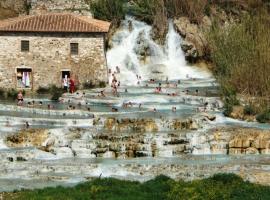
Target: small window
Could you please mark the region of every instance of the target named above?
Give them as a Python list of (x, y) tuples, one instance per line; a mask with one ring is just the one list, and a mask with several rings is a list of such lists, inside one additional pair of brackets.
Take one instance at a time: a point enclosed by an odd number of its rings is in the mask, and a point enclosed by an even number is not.
[(27, 40), (22, 40), (21, 43), (21, 51), (24, 52), (29, 52), (29, 41)]
[(17, 88), (31, 88), (32, 84), (32, 69), (24, 68), (18, 68), (17, 71)]
[(78, 47), (79, 47), (78, 43), (70, 43), (70, 47), (71, 55), (78, 55), (79, 52)]

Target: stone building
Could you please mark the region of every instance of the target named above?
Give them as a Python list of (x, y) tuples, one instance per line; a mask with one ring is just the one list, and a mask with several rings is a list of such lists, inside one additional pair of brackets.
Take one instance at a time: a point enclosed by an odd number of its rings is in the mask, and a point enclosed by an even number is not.
[(90, 18), (86, 16), (80, 16), (73, 14), (61, 13), (52, 13), (48, 14), (21, 17), (0, 21), (0, 88), (5, 88), (30, 89), (35, 90), (41, 87), (48, 87), (51, 83), (60, 87), (62, 84), (63, 77), (67, 76), (75, 78), (75, 82), (81, 85), (91, 81), (96, 84), (107, 81), (107, 69), (105, 53), (105, 36), (109, 29), (110, 23)]

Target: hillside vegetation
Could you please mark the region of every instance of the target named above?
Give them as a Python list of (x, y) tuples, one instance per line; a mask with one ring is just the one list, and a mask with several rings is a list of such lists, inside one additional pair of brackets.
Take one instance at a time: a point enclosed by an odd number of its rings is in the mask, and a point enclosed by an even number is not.
[(72, 188), (57, 187), (55, 188), (48, 188), (40, 190), (15, 192), (2, 194), (4, 199), (15, 200), (47, 200), (51, 199), (64, 200), (191, 200), (189, 199), (198, 200), (244, 200), (266, 200), (270, 199), (270, 187), (258, 185), (243, 181), (240, 177), (232, 174), (219, 174), (207, 179), (188, 182), (180, 181), (176, 181), (164, 176), (160, 176), (152, 180), (143, 183), (127, 181), (123, 181), (111, 178), (102, 179), (98, 179), (78, 185)]
[(240, 22), (236, 22), (231, 24), (226, 27), (221, 27), (217, 24), (214, 24), (208, 35), (209, 46), (211, 51), (211, 60), (214, 65), (214, 72), (219, 82), (221, 83), (223, 94), (228, 97), (228, 103), (233, 105), (238, 103), (237, 102), (233, 96), (237, 93), (247, 97), (249, 96), (256, 97), (257, 101), (252, 101), (248, 102), (253, 109), (255, 113), (262, 112), (269, 109), (270, 89), (270, 52), (269, 48), (270, 44), (270, 16), (265, 8), (261, 8), (256, 12), (254, 12), (243, 15)]

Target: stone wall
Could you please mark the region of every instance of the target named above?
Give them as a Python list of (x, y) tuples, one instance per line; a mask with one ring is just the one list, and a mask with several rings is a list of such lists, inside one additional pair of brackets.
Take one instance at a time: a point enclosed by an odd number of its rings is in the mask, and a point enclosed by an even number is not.
[[(32, 87), (35, 91), (40, 86), (45, 87), (50, 84), (54, 84), (61, 87), (62, 70), (70, 70), (72, 76), (81, 84), (90, 81), (97, 84), (101, 81), (107, 81), (107, 68), (104, 47), (104, 34), (71, 34), (66, 33), (58, 34), (57, 33), (51, 34), (34, 34), (24, 33), (10, 34), (1, 33), (0, 38), (0, 88), (17, 88), (16, 75), (17, 68), (32, 68), (32, 76), (33, 80)], [(79, 55), (70, 55), (70, 43), (72, 42), (79, 43)], [(30, 40), (30, 52), (21, 52), (21, 40)]]
[(66, 12), (70, 12), (78, 14), (86, 15), (91, 16), (90, 8), (89, 4), (87, 4), (85, 0), (30, 0), (31, 10), (30, 9), (30, 14), (34, 15), (37, 14), (43, 14), (49, 12), (55, 12), (59, 13)]

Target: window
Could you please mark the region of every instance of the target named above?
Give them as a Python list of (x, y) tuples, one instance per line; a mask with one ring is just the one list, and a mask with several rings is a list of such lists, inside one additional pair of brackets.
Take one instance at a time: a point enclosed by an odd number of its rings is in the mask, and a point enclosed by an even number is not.
[(27, 40), (22, 40), (21, 43), (21, 51), (24, 52), (29, 52), (29, 41)]
[(71, 55), (78, 55), (79, 52), (78, 47), (79, 47), (78, 43), (70, 43), (70, 49)]
[(32, 84), (32, 69), (28, 68), (18, 68), (17, 71), (17, 88), (31, 88)]

